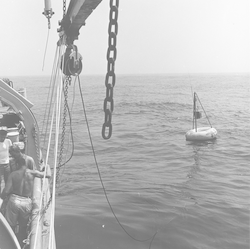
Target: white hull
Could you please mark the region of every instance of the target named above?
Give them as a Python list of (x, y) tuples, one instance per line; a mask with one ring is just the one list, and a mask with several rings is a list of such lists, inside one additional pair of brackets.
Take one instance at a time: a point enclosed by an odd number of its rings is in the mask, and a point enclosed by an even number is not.
[[(40, 170), (41, 165), (40, 160), (40, 150), (39, 129), (35, 118), (30, 109), (33, 105), (29, 101), (0, 79), (0, 94), (1, 100), (8, 108), (3, 108), (4, 112), (1, 116), (8, 115), (8, 110), (10, 107), (11, 113), (15, 113), (21, 116), (25, 129), (24, 144), (25, 149), (24, 153), (30, 156), (34, 159), (36, 165), (36, 169)], [(29, 249), (45, 249), (49, 248), (50, 217), (51, 207), (49, 206), (44, 216), (38, 215), (40, 212), (48, 202), (50, 195), (50, 191), (48, 179), (46, 178), (42, 184), (42, 178), (35, 178), (33, 192), (33, 200), (32, 221), (30, 226)], [(14, 233), (2, 214), (0, 217), (0, 249), (6, 249), (10, 248), (15, 249), (19, 249), (20, 247)], [(42, 194), (43, 185), (46, 191)], [(2, 234), (6, 235), (3, 240), (1, 238)], [(54, 240), (53, 244), (55, 245), (55, 240)], [(12, 133), (12, 128), (10, 128), (11, 132)]]
[(186, 140), (189, 141), (210, 141), (216, 139), (217, 135), (217, 130), (215, 128), (209, 127), (203, 127), (199, 128), (190, 130), (186, 133)]

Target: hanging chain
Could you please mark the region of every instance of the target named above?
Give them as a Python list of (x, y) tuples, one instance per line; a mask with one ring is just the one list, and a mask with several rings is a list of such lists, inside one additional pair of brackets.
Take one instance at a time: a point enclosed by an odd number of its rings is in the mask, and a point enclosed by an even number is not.
[[(118, 12), (119, 0), (110, 0), (110, 8), (109, 21), (110, 19), (108, 30), (109, 37), (108, 39), (107, 62), (107, 72), (105, 80), (106, 92), (106, 97), (104, 100), (104, 104), (103, 106), (105, 115), (104, 122), (102, 128), (102, 136), (104, 139), (108, 139), (111, 137), (112, 133), (112, 126), (111, 122), (112, 118), (112, 113), (114, 109), (113, 90), (115, 83), (116, 79), (114, 70), (115, 68), (115, 62), (117, 54), (116, 45), (116, 41), (118, 30)], [(106, 135), (106, 127), (108, 131)]]
[(66, 14), (66, 0), (63, 0), (63, 18)]
[[(66, 76), (64, 83), (65, 83), (64, 94), (64, 106), (63, 121), (62, 132), (61, 141), (58, 166), (56, 170), (57, 170), (56, 175), (56, 184), (58, 183), (60, 174), (60, 169), (62, 165), (62, 157), (64, 145), (65, 132), (66, 122), (67, 102), (68, 94), (68, 87), (71, 83), (72, 78), (70, 77), (72, 76)], [(52, 200), (52, 192), (48, 201), (43, 210), (43, 213), (45, 213), (49, 206)]]
[(63, 118), (62, 131), (61, 138), (60, 151), (59, 155), (57, 171), (56, 178), (56, 183), (58, 184), (60, 173), (60, 169), (62, 166), (62, 161), (64, 146), (65, 135), (66, 123), (67, 107), (68, 91), (68, 87), (71, 83), (72, 78), (70, 77), (72, 76), (66, 76), (64, 83), (64, 103)]

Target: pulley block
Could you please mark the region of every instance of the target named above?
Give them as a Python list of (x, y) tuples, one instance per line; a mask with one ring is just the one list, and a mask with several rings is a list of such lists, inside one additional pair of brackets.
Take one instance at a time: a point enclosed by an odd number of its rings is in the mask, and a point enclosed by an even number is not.
[(78, 54), (77, 47), (73, 45), (74, 46), (71, 46), (67, 47), (66, 51), (63, 56), (62, 54), (61, 63), (61, 68), (64, 74), (68, 76), (77, 76), (81, 73), (82, 69), (82, 57), (79, 52)]

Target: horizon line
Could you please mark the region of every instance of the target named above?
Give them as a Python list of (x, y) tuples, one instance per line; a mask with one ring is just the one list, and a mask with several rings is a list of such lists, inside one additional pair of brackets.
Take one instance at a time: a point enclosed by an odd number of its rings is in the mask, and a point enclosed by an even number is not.
[[(116, 73), (116, 76), (120, 76), (145, 75), (222, 75), (229, 74), (233, 75), (238, 74), (250, 74), (250, 72), (195, 72), (189, 73), (185, 72), (183, 72), (178, 73)], [(4, 76), (0, 76), (1, 79), (5, 78), (16, 77), (48, 77), (52, 76), (49, 74), (43, 74), (45, 75), (39, 74), (35, 74), (33, 75), (16, 75)], [(78, 76), (104, 76), (107, 74), (97, 73), (90, 73), (86, 74), (81, 74)]]

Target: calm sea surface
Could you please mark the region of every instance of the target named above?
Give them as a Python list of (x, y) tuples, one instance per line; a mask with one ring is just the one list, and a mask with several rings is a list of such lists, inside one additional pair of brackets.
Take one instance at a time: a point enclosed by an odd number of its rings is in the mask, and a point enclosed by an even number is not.
[[(95, 162), (79, 93), (78, 86), (73, 84), (69, 87), (69, 95), (68, 104), (71, 111), (74, 140), (74, 156), (61, 172), (60, 183), (57, 193), (55, 229), (58, 249), (99, 249), (239, 249), (250, 249), (250, 226), (249, 222), (250, 200), (250, 126), (250, 75), (235, 74), (198, 75), (117, 75), (114, 94), (113, 134), (111, 140), (104, 140), (101, 136), (101, 130), (104, 119), (103, 102), (106, 93), (104, 82), (105, 76), (81, 76), (81, 83), (87, 116), (97, 162)], [(193, 143), (185, 141), (185, 133), (192, 128), (192, 91), (196, 91), (211, 122), (218, 132), (218, 138), (215, 142)], [(49, 85), (49, 78), (41, 77), (19, 77), (12, 78), (15, 87), (26, 87), (27, 97), (34, 104), (33, 111), (40, 125), (42, 123)], [(105, 196), (97, 169), (97, 164), (111, 206), (111, 210)], [(73, 148), (72, 144), (65, 148), (65, 161), (69, 158)], [(201, 126), (208, 126), (206, 119), (202, 119), (197, 123)]]

